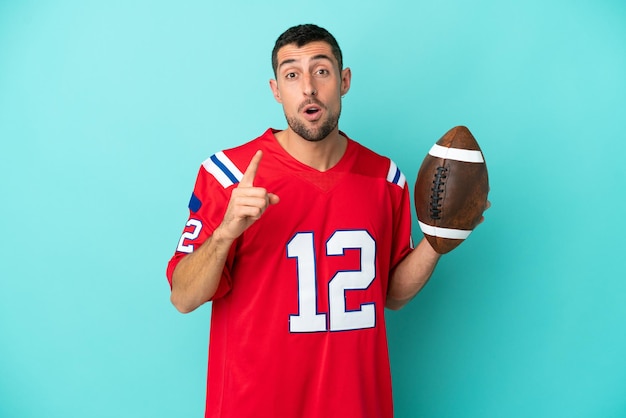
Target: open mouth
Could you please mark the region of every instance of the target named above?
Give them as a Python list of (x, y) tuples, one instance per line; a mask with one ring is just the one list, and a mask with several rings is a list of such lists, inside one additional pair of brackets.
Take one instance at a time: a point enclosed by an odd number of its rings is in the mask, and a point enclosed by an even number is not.
[(320, 118), (322, 114), (323, 106), (318, 103), (309, 103), (304, 105), (301, 110), (308, 121), (314, 121)]

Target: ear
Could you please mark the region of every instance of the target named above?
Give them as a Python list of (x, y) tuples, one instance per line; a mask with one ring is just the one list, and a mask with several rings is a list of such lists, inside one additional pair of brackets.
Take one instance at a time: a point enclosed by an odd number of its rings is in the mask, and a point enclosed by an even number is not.
[(280, 93), (278, 88), (277, 81), (273, 79), (270, 79), (269, 81), (270, 87), (272, 91), (273, 95), (275, 99), (278, 103), (282, 103), (282, 101), (280, 97)]
[(341, 86), (340, 90), (341, 92), (341, 96), (345, 95), (349, 90), (350, 89), (351, 79), (351, 70), (348, 66), (346, 68), (342, 70), (341, 77)]

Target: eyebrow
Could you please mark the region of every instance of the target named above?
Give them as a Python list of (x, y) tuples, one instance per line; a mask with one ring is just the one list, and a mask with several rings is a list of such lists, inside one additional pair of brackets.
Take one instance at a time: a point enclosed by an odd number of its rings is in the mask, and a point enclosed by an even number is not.
[[(327, 60), (333, 63), (333, 61), (330, 56), (329, 56), (325, 54), (317, 54), (310, 59), (313, 60)], [(293, 63), (298, 61), (295, 59), (287, 59), (283, 61), (278, 65), (278, 69), (285, 65)]]

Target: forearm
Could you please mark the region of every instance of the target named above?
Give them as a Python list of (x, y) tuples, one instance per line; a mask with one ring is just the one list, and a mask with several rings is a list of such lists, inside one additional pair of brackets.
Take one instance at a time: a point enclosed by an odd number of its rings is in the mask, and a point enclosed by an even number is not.
[(171, 302), (181, 313), (189, 313), (212, 298), (217, 290), (233, 240), (221, 238), (218, 228), (203, 244), (192, 253), (185, 256), (176, 267), (173, 273), (172, 282)]
[(416, 248), (404, 258), (400, 264), (394, 270), (390, 278), (387, 296), (386, 307), (390, 309), (396, 310), (401, 308), (413, 298), (424, 286), (432, 275), (441, 255), (434, 251), (426, 239), (422, 239)]

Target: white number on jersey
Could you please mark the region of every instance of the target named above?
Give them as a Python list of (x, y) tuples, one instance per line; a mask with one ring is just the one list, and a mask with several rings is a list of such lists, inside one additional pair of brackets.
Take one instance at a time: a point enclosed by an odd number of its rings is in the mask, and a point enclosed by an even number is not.
[(192, 244), (185, 244), (185, 240), (192, 240), (197, 239), (199, 235), (202, 228), (202, 224), (201, 221), (194, 219), (189, 219), (186, 225), (188, 227), (193, 227), (193, 229), (189, 231), (183, 233), (180, 239), (177, 247), (177, 251), (182, 252), (189, 253), (193, 252), (194, 249)]
[(376, 316), (374, 303), (362, 304), (358, 310), (350, 311), (346, 309), (345, 291), (350, 290), (366, 290), (375, 279), (375, 241), (366, 230), (355, 230), (351, 231), (336, 231), (326, 243), (326, 256), (342, 256), (346, 249), (360, 249), (360, 270), (337, 272), (329, 282), (328, 291), (328, 323), (326, 314), (317, 312), (317, 281), (314, 237), (312, 232), (297, 233), (287, 245), (287, 257), (297, 259), (298, 299), (298, 315), (290, 315), (290, 332), (310, 332), (341, 331), (371, 328), (375, 326)]

